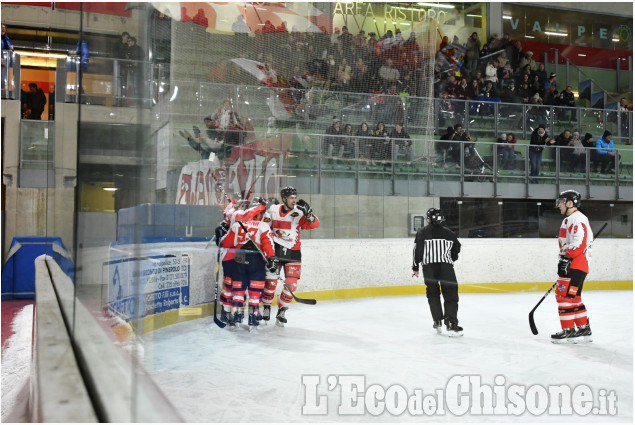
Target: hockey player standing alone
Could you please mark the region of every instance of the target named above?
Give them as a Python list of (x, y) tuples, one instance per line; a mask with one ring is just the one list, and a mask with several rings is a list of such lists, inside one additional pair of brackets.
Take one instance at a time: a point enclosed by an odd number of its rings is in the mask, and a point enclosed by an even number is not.
[[(448, 336), (463, 336), (463, 328), (458, 325), (458, 285), (453, 264), (457, 260), (461, 245), (456, 236), (451, 230), (443, 225), (445, 218), (439, 209), (431, 208), (426, 213), (428, 225), (418, 230), (415, 239), (412, 269), (415, 276), (419, 277), (419, 263), (421, 263), (428, 301), (434, 323), (432, 327), (441, 333), (442, 321), (446, 324)], [(442, 308), (440, 298), (442, 292), (444, 300), (444, 308)]]
[[(297, 200), (297, 190), (291, 186), (281, 189), (282, 204), (269, 207), (263, 220), (269, 224), (272, 230), (276, 257), (282, 260), (285, 273), (285, 284), (294, 292), (297, 287), (297, 283), (301, 273), (301, 250), (300, 233), (301, 229), (309, 230), (318, 228), (320, 224), (319, 219), (313, 214), (311, 206), (302, 199)], [(263, 318), (266, 322), (270, 317), (270, 310), (282, 265), (279, 262), (276, 266), (268, 269), (263, 297)], [(285, 313), (293, 299), (286, 286), (278, 299), (278, 311), (276, 317), (276, 325), (283, 326), (287, 321)]]
[(556, 206), (565, 217), (561, 225), (558, 236), (559, 248), (558, 279), (555, 291), (562, 331), (551, 335), (552, 343), (569, 343), (592, 342), (592, 335), (585, 307), (581, 300), (581, 295), (583, 283), (589, 271), (589, 247), (593, 240), (593, 234), (588, 219), (578, 208), (581, 202), (581, 194), (574, 190), (566, 190), (560, 194), (556, 201)]

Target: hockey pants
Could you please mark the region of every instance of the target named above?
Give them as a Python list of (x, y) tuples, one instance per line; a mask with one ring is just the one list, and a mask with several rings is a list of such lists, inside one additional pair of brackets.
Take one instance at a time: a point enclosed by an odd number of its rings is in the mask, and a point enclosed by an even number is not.
[(563, 329), (569, 329), (574, 327), (574, 325), (581, 326), (588, 324), (588, 319), (586, 307), (582, 302), (581, 297), (583, 284), (586, 277), (586, 273), (576, 269), (571, 269), (567, 277), (559, 277), (555, 292), (558, 305), (559, 318)]
[[(443, 320), (446, 324), (451, 323), (458, 324), (458, 303), (459, 299), (458, 292), (458, 285), (453, 265), (446, 263), (434, 263), (421, 266), (426, 286), (426, 293), (432, 317), (434, 321), (439, 321)], [(442, 309), (440, 297), (443, 293), (444, 304)]]

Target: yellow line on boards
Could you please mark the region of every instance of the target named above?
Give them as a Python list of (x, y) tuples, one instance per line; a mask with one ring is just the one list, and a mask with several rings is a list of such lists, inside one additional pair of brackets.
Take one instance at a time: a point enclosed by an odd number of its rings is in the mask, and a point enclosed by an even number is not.
[[(425, 284), (375, 287), (327, 290), (323, 291), (299, 292), (295, 294), (302, 298), (313, 298), (319, 301), (387, 296), (420, 295), (425, 295)], [(146, 334), (158, 329), (178, 323), (205, 317), (213, 316), (213, 302), (190, 307), (174, 310), (145, 317), (143, 321), (143, 329), (142, 333)], [(459, 284), (459, 293), (502, 293), (525, 292), (546, 292), (555, 282), (472, 284)], [(584, 283), (584, 291), (595, 290), (633, 290), (633, 281), (589, 281)], [(223, 307), (219, 305), (219, 310)], [(209, 326), (214, 326), (211, 322)]]

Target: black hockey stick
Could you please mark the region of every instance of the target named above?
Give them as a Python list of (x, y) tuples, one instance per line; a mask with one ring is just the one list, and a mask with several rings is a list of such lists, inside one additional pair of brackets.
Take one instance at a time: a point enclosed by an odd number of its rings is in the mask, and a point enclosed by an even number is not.
[(218, 301), (219, 284), (218, 280), (219, 278), (220, 258), (220, 247), (218, 247), (216, 270), (215, 286), (214, 295), (214, 320), (215, 324), (221, 328), (223, 328), (227, 325), (217, 318)]
[[(302, 304), (313, 305), (317, 304), (317, 300), (313, 299), (309, 299), (297, 297), (291, 289), (286, 283), (283, 283), (284, 287), (290, 292), (295, 301)], [(251, 235), (245, 227), (242, 222), (237, 220), (239, 224), (245, 232), (250, 240), (254, 245), (258, 251), (263, 257), (265, 261), (269, 258), (265, 254), (256, 243), (253, 239)], [(289, 262), (289, 259), (279, 259), (275, 257), (273, 258), (281, 261), (285, 261)]]
[[(538, 331), (534, 319), (534, 313), (539, 306), (555, 287), (557, 283), (557, 280), (536, 305), (529, 313), (529, 322), (531, 330), (533, 335), (537, 335)], [(607, 225), (609, 223), (605, 223), (598, 232), (595, 236), (594, 239), (598, 237)]]

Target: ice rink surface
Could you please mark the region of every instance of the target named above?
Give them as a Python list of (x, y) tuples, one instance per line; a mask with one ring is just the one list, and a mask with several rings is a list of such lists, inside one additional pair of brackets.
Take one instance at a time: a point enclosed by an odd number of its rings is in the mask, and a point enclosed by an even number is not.
[[(452, 338), (434, 333), (426, 296), (401, 296), (320, 302), (315, 306), (293, 304), (287, 315), (289, 323), (283, 328), (270, 324), (253, 331), (219, 329), (210, 317), (166, 327), (144, 336), (144, 366), (188, 422), (571, 422), (633, 422), (633, 291), (587, 291), (582, 294), (588, 311), (594, 339), (593, 343), (557, 345), (550, 342), (550, 334), (560, 329), (553, 292), (535, 312), (538, 336), (531, 335), (527, 314), (545, 293), (460, 294), (459, 322), (466, 332), (462, 338)], [(558, 386), (573, 393), (574, 402), (563, 401), (562, 414), (557, 414), (559, 403), (549, 402), (549, 386)], [(489, 390), (499, 402), (495, 414), (487, 410), (496, 403), (488, 401)], [(351, 382), (361, 383), (360, 393), (351, 398)], [(426, 409), (415, 403), (418, 398), (426, 399)], [(382, 390), (391, 395), (384, 400)]]

